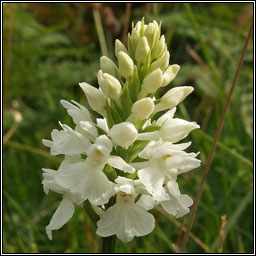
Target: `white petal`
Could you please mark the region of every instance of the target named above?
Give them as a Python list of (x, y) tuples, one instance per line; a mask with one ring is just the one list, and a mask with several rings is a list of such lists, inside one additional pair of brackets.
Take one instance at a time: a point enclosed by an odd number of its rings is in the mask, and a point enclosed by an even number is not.
[(83, 194), (84, 186), (84, 181), (87, 177), (87, 174), (86, 165), (84, 161), (79, 161), (81, 162), (73, 163), (65, 163), (61, 165), (58, 171), (58, 175), (56, 175), (56, 180), (57, 184), (65, 188), (73, 193), (78, 193)]
[(152, 194), (154, 199), (157, 200), (166, 200), (168, 197), (163, 187), (164, 179), (164, 174), (159, 171), (159, 170), (148, 167), (149, 168), (142, 169), (138, 171), (138, 176), (141, 181), (145, 186), (147, 188), (148, 192)]
[[(131, 195), (132, 197), (128, 196), (130, 197), (125, 197), (125, 200), (128, 200), (133, 202), (135, 199), (135, 193), (134, 184), (133, 186), (132, 182), (126, 182), (128, 183), (115, 184), (115, 185), (114, 189), (116, 194), (119, 192), (123, 192), (127, 194), (127, 195)], [(120, 200), (124, 200), (124, 198), (119, 196), (118, 195), (116, 201), (118, 202)]]
[(124, 122), (117, 124), (112, 127), (109, 132), (109, 135), (116, 144), (121, 146), (125, 148), (128, 148), (136, 139), (137, 138), (138, 132), (133, 123), (127, 122)]
[(146, 235), (153, 231), (155, 221), (153, 215), (147, 212), (142, 206), (131, 203), (125, 204), (116, 204), (108, 209), (102, 214), (101, 219), (97, 223), (98, 227), (97, 234), (103, 237), (105, 237), (116, 234), (118, 238), (125, 242), (128, 242), (132, 240), (134, 236), (138, 236), (137, 237)]
[(192, 143), (191, 142), (187, 142), (187, 143), (173, 144), (172, 143), (172, 148), (176, 150), (184, 150), (188, 148)]
[(46, 228), (46, 232), (50, 240), (52, 240), (52, 230), (57, 230), (59, 229), (70, 220), (73, 215), (74, 211), (74, 206), (70, 199), (64, 197), (62, 201), (52, 217), (52, 218), (49, 224)]
[(161, 136), (163, 140), (167, 140), (173, 143), (175, 143), (188, 136), (188, 135), (191, 131), (200, 127), (199, 125), (198, 125), (194, 122), (190, 122), (180, 119), (176, 118), (166, 122), (160, 130)]
[(50, 169), (47, 169), (43, 168), (43, 176), (44, 178), (42, 182), (44, 191), (47, 195), (50, 189), (51, 190), (53, 191), (61, 194), (65, 192), (65, 189), (61, 186), (56, 183), (55, 178), (58, 172), (54, 170)]
[(112, 184), (101, 170), (91, 170), (85, 162), (74, 163), (65, 165), (61, 170), (60, 168), (60, 173), (56, 176), (56, 180), (58, 184), (68, 189), (73, 193), (81, 194), (84, 200), (89, 199), (90, 202), (95, 205), (100, 205), (104, 204), (108, 202), (113, 193), (112, 188)]
[(184, 207), (189, 207), (193, 205), (193, 199), (187, 195), (185, 194), (184, 194), (180, 196), (179, 199), (179, 203)]
[(86, 96), (90, 106), (93, 110), (97, 112), (103, 116), (106, 116), (106, 98), (102, 92), (102, 91), (96, 88), (85, 82), (81, 83), (79, 83), (79, 85), (82, 89), (84, 92)]
[(119, 184), (123, 184), (128, 183), (133, 185), (136, 186), (142, 185), (141, 181), (138, 179), (135, 180), (120, 176), (118, 176), (115, 180), (116, 183)]
[(42, 143), (46, 146), (51, 148), (53, 144), (53, 142), (49, 140), (43, 139), (42, 138)]
[(113, 146), (111, 141), (106, 135), (102, 135), (100, 136), (96, 139), (95, 144), (100, 145), (102, 147), (106, 148), (109, 152), (109, 154), (112, 150), (112, 148)]
[(154, 131), (152, 132), (147, 132), (139, 133), (137, 137), (137, 140), (147, 140), (151, 141), (149, 140), (153, 141), (151, 140), (157, 141), (160, 137), (159, 131)]
[(145, 148), (137, 155), (140, 157), (146, 159), (150, 159), (154, 157), (154, 153), (158, 146), (162, 144), (162, 141), (160, 140), (158, 141), (153, 141), (149, 142)]
[(146, 161), (142, 162), (131, 163), (129, 164), (135, 168), (135, 169), (140, 170), (138, 169), (143, 169), (149, 167), (151, 165), (149, 161)]
[[(77, 124), (81, 121), (91, 121), (90, 113), (89, 112), (86, 108), (75, 101), (72, 101), (74, 104), (67, 102), (69, 101), (61, 100), (60, 102), (64, 108), (66, 108), (68, 113), (72, 118), (74, 123)], [(75, 106), (76, 105), (78, 106)]]
[(118, 231), (120, 227), (120, 223), (119, 220), (120, 216), (119, 215), (121, 210), (117, 203), (107, 209), (100, 217), (100, 219), (97, 223), (98, 228), (96, 232), (96, 234), (102, 237), (107, 237), (116, 234)]
[(193, 203), (193, 200), (187, 195), (181, 195), (180, 192), (179, 188), (177, 183), (173, 181), (169, 181), (167, 184), (167, 188), (170, 196), (170, 199), (161, 203), (161, 205), (164, 209), (166, 211), (177, 218), (184, 216), (186, 214), (190, 211), (189, 208)]
[(115, 124), (109, 131), (109, 135), (116, 144), (122, 147), (127, 148), (136, 140), (138, 133), (138, 132), (133, 123), (127, 122), (122, 122), (124, 123)]
[(69, 155), (74, 155), (83, 153), (87, 151), (91, 144), (88, 139), (87, 139), (81, 134), (75, 131), (68, 126), (66, 125), (62, 125), (61, 123), (61, 125), (64, 130), (59, 131), (55, 129), (52, 133), (53, 144), (51, 148), (51, 154), (54, 155), (62, 154)]
[(150, 195), (142, 195), (139, 200), (138, 200), (136, 204), (141, 205), (144, 209), (148, 211), (149, 210), (153, 209), (155, 205), (155, 201), (153, 199)]
[(135, 169), (130, 165), (125, 162), (121, 157), (117, 156), (110, 156), (108, 160), (108, 164), (112, 166), (113, 167), (128, 173), (134, 173), (135, 171)]
[(96, 119), (97, 126), (101, 128), (103, 130), (108, 134), (109, 130), (106, 119), (105, 118), (101, 119), (100, 118)]
[(178, 184), (176, 183), (178, 182), (173, 181), (169, 181), (167, 184), (168, 191), (169, 191), (172, 196), (176, 197), (181, 195)]
[(108, 202), (110, 198), (113, 194), (113, 186), (112, 182), (109, 181), (105, 174), (101, 171), (95, 171), (91, 172), (89, 171), (88, 179), (86, 180), (84, 192), (87, 196), (90, 202), (95, 205), (102, 205), (108, 203)]
[(176, 107), (174, 107), (174, 108), (168, 111), (157, 120), (156, 124), (160, 126), (162, 125), (167, 121), (173, 118), (174, 115), (176, 111)]
[(78, 123), (80, 124), (78, 126), (77, 124), (76, 131), (82, 134), (91, 141), (94, 142), (95, 142), (96, 138), (97, 138), (98, 134), (97, 128), (91, 123), (93, 122), (86, 121), (82, 121)]

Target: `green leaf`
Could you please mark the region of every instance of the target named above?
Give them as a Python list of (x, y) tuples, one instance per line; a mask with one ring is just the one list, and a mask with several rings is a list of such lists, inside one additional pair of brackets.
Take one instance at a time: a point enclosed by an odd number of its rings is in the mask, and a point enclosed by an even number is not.
[(125, 120), (129, 117), (131, 113), (132, 103), (130, 96), (129, 90), (128, 83), (126, 83), (123, 88), (123, 90), (120, 98), (122, 107), (124, 109), (121, 112), (123, 120)]
[(129, 82), (129, 87), (130, 97), (133, 103), (134, 102), (138, 99), (137, 98), (141, 87), (141, 84), (138, 74), (137, 66), (135, 66), (134, 71), (134, 73)]
[(127, 162), (132, 162), (144, 148), (148, 143), (148, 141), (136, 141), (133, 145), (131, 149), (129, 147), (128, 150), (129, 156), (127, 160)]
[(153, 124), (145, 128), (142, 132), (142, 133), (146, 132), (150, 132), (157, 131), (161, 129), (161, 126), (159, 126), (153, 123)]
[(113, 181), (117, 178), (117, 174), (114, 168), (113, 169), (110, 165), (106, 164), (106, 165), (103, 171), (104, 171), (104, 172), (110, 181), (115, 182)]

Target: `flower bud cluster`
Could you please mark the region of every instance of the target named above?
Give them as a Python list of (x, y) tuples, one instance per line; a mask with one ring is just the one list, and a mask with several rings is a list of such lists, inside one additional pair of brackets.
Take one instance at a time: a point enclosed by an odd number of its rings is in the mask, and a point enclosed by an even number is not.
[[(99, 217), (96, 233), (100, 236), (104, 237), (115, 235), (123, 241), (127, 242), (132, 240), (134, 236), (145, 236), (154, 230), (155, 220), (150, 212), (156, 205), (160, 205), (168, 213), (178, 218), (188, 213), (193, 201), (188, 195), (181, 194), (177, 181), (177, 176), (200, 166), (200, 161), (195, 157), (199, 154), (185, 152), (191, 143), (176, 143), (187, 137), (192, 130), (200, 127), (194, 122), (190, 122), (174, 117), (177, 105), (182, 101), (193, 91), (193, 87), (186, 86), (173, 88), (166, 92), (160, 99), (156, 99), (156, 93), (159, 88), (166, 86), (176, 77), (180, 67), (176, 64), (170, 66), (169, 61), (170, 55), (167, 49), (164, 35), (161, 36), (160, 25), (155, 21), (146, 25), (143, 19), (133, 26), (131, 32), (128, 36), (128, 49), (117, 39), (115, 43), (115, 62), (106, 56), (100, 57), (100, 69), (97, 74), (98, 88), (84, 82), (79, 84), (85, 95), (91, 110), (89, 110), (75, 101), (69, 102), (61, 99), (61, 103), (76, 124), (73, 128), (60, 123), (61, 130), (54, 129), (51, 134), (51, 140), (43, 140), (43, 144), (50, 148), (51, 155), (64, 155), (64, 159), (57, 170), (43, 169), (43, 189), (47, 193), (51, 190), (61, 194), (63, 198), (46, 229), (48, 236), (52, 240), (52, 231), (61, 228), (72, 216), (76, 206), (81, 206), (85, 201), (90, 204)], [(93, 111), (102, 117), (94, 119)], [(163, 113), (158, 119), (155, 115), (159, 112)]]

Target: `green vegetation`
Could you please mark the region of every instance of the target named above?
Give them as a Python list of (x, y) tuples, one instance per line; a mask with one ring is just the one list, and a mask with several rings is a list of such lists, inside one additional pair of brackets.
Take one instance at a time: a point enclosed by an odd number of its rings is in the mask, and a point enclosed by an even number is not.
[[(253, 3), (198, 3), (194, 4), (170, 3), (153, 4), (139, 3), (132, 3), (129, 16), (129, 5), (123, 4), (47, 3), (15, 4), (5, 3), (3, 10), (3, 39), (4, 113), (3, 132), (4, 136), (3, 153), (3, 253), (94, 253), (99, 251), (100, 240), (95, 233), (95, 228), (83, 209), (77, 209), (71, 221), (60, 230), (53, 233), (53, 241), (49, 241), (45, 232), (45, 228), (58, 204), (60, 198), (56, 193), (44, 194), (41, 183), (42, 179), (41, 167), (57, 168), (61, 158), (49, 156), (48, 149), (41, 144), (42, 138), (48, 138), (52, 129), (57, 128), (59, 119), (62, 123), (72, 124), (71, 119), (59, 103), (61, 99), (69, 100), (73, 99), (88, 107), (85, 97), (77, 82), (85, 81), (97, 86), (96, 78), (102, 49), (112, 57), (114, 39), (118, 38), (124, 40), (123, 31), (144, 16), (147, 23), (153, 20), (162, 21), (162, 31), (166, 37), (171, 56), (171, 63), (181, 65), (181, 69), (175, 80), (159, 93), (163, 94), (173, 86), (186, 85), (193, 85), (195, 90), (178, 108), (176, 116), (195, 121), (201, 125), (201, 129), (193, 132), (188, 138), (193, 141), (190, 151), (199, 152), (203, 167), (179, 177), (181, 191), (195, 197), (205, 163), (209, 153), (227, 94), (232, 82), (242, 49), (253, 15)], [(190, 237), (188, 241), (186, 253), (218, 252), (221, 222), (221, 216), (226, 214), (225, 239), (222, 246), (222, 253), (253, 253), (253, 81), (253, 44), (251, 40), (218, 144), (202, 195)], [(179, 239), (179, 226), (183, 219), (171, 218), (159, 208), (153, 212), (157, 221), (156, 229), (148, 237), (137, 238), (126, 244), (117, 239), (116, 253), (174, 253), (174, 245)], [(183, 222), (186, 227), (188, 215)], [(98, 28), (102, 22), (103, 30)], [(17, 120), (22, 114), (22, 121)]]

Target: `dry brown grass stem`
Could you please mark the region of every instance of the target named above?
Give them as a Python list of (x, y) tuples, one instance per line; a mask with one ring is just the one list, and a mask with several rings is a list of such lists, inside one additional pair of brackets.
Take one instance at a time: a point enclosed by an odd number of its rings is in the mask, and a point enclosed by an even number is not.
[(238, 64), (231, 87), (229, 91), (223, 111), (218, 125), (212, 146), (204, 169), (202, 178), (201, 179), (199, 188), (196, 196), (195, 201), (190, 214), (186, 233), (185, 233), (181, 248), (182, 253), (183, 252), (185, 251), (188, 238), (191, 229), (194, 221), (194, 219), (198, 206), (203, 187), (210, 167), (216, 147), (225, 119), (228, 108), (230, 104), (232, 95), (241, 69), (250, 39), (252, 34), (253, 28), (253, 23), (252, 23), (245, 41), (241, 55)]
[(219, 232), (220, 238), (218, 248), (218, 253), (222, 253), (223, 249), (223, 245), (225, 241), (226, 237), (225, 229), (226, 225), (226, 214), (222, 216), (221, 215), (221, 219), (220, 234)]

